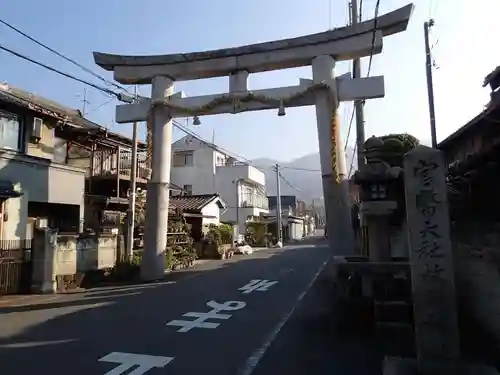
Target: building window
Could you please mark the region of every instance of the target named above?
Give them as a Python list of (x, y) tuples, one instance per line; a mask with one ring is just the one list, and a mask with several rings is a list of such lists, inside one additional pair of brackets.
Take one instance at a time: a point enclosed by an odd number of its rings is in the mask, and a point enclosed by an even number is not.
[(192, 185), (191, 185), (188, 184), (183, 186), (183, 190), (185, 195), (192, 195), (192, 189), (193, 191)]
[(19, 151), (20, 148), (21, 122), (19, 116), (8, 112), (0, 111), (0, 148), (9, 149)]
[(173, 156), (173, 166), (175, 167), (188, 166), (193, 166), (194, 162), (193, 153), (191, 152), (185, 152), (181, 153), (175, 153)]
[(226, 162), (225, 164), (225, 158), (222, 156), (217, 156), (216, 159), (216, 166), (225, 166)]

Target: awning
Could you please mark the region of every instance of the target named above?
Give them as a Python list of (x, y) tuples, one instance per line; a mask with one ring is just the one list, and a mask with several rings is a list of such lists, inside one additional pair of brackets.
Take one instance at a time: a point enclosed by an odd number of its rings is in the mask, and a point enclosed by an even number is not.
[(9, 181), (4, 180), (0, 180), (0, 199), (16, 198), (22, 196), (23, 194), (22, 192), (16, 191), (13, 183)]

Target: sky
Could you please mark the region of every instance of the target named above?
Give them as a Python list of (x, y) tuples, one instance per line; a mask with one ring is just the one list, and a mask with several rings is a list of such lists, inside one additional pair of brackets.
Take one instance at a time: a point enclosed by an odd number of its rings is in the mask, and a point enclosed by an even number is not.
[[(0, 18), (111, 81), (112, 75), (94, 64), (92, 51), (139, 55), (202, 51), (295, 37), (347, 25), (348, 0), (256, 0), (250, 1), (216, 0), (167, 1), (163, 0), (91, 0), (81, 1), (55, 0), (0, 0), (1, 8)], [(500, 11), (500, 0), (415, 0), (416, 7), (407, 31), (384, 39), (383, 53), (373, 57), (371, 75), (385, 75), (386, 98), (367, 100), (365, 107), (366, 136), (408, 132), (428, 144), (430, 139), (425, 70), (423, 23), (431, 17), (436, 21), (431, 33), (432, 54), (437, 67), (433, 70), (438, 142), (462, 126), (480, 112), (488, 101), (489, 90), (482, 87), (484, 77), (500, 63), (500, 49), (491, 41)], [(278, 117), (276, 110), (202, 117), (200, 126), (191, 125), (192, 119), (180, 119), (194, 132), (244, 158), (270, 158), (285, 162), (318, 151), (318, 145), (314, 107), (287, 109), (287, 116)], [(131, 124), (114, 124), (115, 101), (101, 92), (0, 51), (0, 80), (74, 108), (83, 109), (85, 96), (86, 117), (117, 132), (131, 136)], [(63, 71), (103, 86), (101, 81), (0, 24), (0, 44)], [(250, 75), (248, 88), (255, 89), (297, 85), (299, 78), (311, 78), (311, 67), (306, 67)], [(220, 78), (183, 82), (175, 85), (176, 91), (184, 91), (187, 96), (228, 92), (228, 78)], [(408, 4), (407, 0), (380, 0), (380, 15)], [(352, 103), (341, 104), (340, 112), (345, 143)], [(362, 19), (373, 19), (376, 0), (363, 0)], [(338, 76), (350, 70), (350, 63), (338, 63), (335, 72)], [(150, 96), (150, 86), (141, 86), (138, 93)], [(361, 60), (363, 75), (367, 73), (368, 57)], [(174, 129), (174, 140), (183, 136), (182, 131)], [(354, 144), (356, 133), (352, 131), (347, 143)], [(145, 138), (144, 125), (141, 125), (141, 139)]]

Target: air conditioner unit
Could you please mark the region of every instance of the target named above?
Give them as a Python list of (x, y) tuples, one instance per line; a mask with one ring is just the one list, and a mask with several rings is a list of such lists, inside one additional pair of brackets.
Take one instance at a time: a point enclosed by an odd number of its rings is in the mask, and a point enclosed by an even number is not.
[(35, 227), (38, 229), (43, 229), (48, 228), (48, 220), (47, 218), (37, 217), (35, 223)]
[(35, 143), (37, 143), (41, 140), (42, 136), (42, 134), (43, 120), (40, 118), (35, 118), (37, 117), (33, 118), (33, 124), (32, 128), (31, 137)]

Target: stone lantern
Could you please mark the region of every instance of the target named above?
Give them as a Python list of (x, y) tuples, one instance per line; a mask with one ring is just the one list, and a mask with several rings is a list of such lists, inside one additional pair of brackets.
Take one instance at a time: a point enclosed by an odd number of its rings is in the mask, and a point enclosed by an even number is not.
[(391, 228), (390, 220), (398, 207), (398, 193), (401, 189), (399, 182), (404, 170), (398, 164), (403, 152), (403, 145), (398, 140), (392, 140), (388, 142), (376, 137), (371, 137), (364, 143), (363, 152), (367, 164), (354, 174), (354, 182), (360, 186), (360, 213), (362, 225), (367, 227), (368, 235), (369, 261), (386, 262), (391, 260), (390, 232)]

